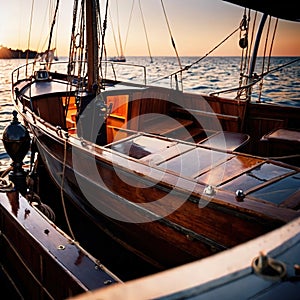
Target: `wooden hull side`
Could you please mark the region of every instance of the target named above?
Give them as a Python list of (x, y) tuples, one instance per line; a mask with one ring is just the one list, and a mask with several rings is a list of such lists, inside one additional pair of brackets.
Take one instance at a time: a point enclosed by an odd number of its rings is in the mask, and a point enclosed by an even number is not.
[(91, 260), (88, 256), (73, 244), (70, 239), (65, 236), (60, 232), (29, 204), (26, 199), (20, 196), (18, 192), (8, 192), (7, 194), (1, 193), (0, 198), (1, 233), (0, 237), (1, 257), (1, 264), (6, 273), (14, 283), (19, 294), (25, 299), (64, 299), (106, 285), (106, 282), (116, 282), (116, 278), (101, 270), (95, 270), (95, 262)]
[[(147, 202), (151, 203), (168, 195), (172, 187), (159, 183), (145, 189), (145, 179), (134, 172), (128, 173), (121, 170), (116, 173), (115, 169), (109, 161), (105, 161), (101, 155), (96, 160), (97, 169), (103, 181), (104, 185), (99, 184), (92, 174), (87, 173), (74, 175), (74, 168), (72, 162), (71, 152), (68, 145), (65, 168), (64, 189), (80, 209), (84, 210), (97, 224), (105, 224), (103, 230), (109, 228), (111, 235), (116, 235), (119, 240), (126, 241), (138, 253), (155, 260), (159, 264), (169, 267), (204, 257), (231, 247), (256, 237), (282, 225), (284, 221), (276, 219), (275, 214), (268, 216), (263, 213), (264, 209), (269, 209), (267, 205), (252, 204), (258, 213), (252, 215), (246, 205), (237, 203), (232, 193), (220, 193), (220, 201), (226, 199), (230, 205), (218, 204), (218, 198), (203, 207), (199, 207), (199, 200), (193, 194), (173, 212), (156, 221), (140, 223), (131, 223), (131, 219), (142, 218), (150, 220), (159, 213), (164, 214), (167, 207), (162, 206), (150, 205), (150, 209), (145, 209), (135, 205)], [(31, 128), (37, 138), (37, 145), (50, 174), (60, 187), (62, 178), (64, 150), (64, 142), (53, 139), (36, 127)], [(90, 169), (95, 162), (95, 156), (86, 152), (83, 148), (80, 158), (80, 164), (85, 170)], [(186, 196), (179, 192), (169, 197), (168, 205), (173, 205), (181, 201), (180, 197)], [(77, 182), (79, 177), (90, 193), (83, 195), (81, 189)], [(119, 178), (120, 172), (127, 177), (125, 181)], [(106, 211), (107, 215), (103, 214), (102, 210)], [(114, 215), (115, 219), (109, 216)]]

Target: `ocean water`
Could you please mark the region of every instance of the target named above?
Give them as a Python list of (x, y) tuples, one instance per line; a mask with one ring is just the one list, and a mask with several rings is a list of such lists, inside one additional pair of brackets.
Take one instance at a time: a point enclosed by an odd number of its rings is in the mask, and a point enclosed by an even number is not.
[[(183, 57), (180, 62), (182, 67), (189, 66), (182, 74), (182, 76), (178, 75), (179, 83), (179, 87), (186, 91), (193, 93), (211, 93), (225, 89), (234, 88), (238, 86), (240, 74), (240, 58), (236, 57), (208, 57), (202, 60), (198, 63), (199, 58), (195, 57)], [(253, 100), (257, 99), (258, 94), (261, 94), (261, 100), (265, 102), (275, 102), (293, 106), (300, 106), (300, 60), (283, 68), (279, 68), (298, 58), (293, 57), (274, 57), (270, 62), (270, 69), (275, 71), (270, 73), (264, 78), (261, 93), (257, 86), (253, 91)], [(149, 57), (127, 57), (127, 61), (125, 65), (115, 66), (115, 71), (118, 75), (118, 79), (124, 80), (144, 82), (144, 75), (146, 71), (148, 84), (154, 84), (164, 86), (174, 86), (174, 82), (168, 76), (180, 70), (179, 63), (176, 57), (154, 57), (151, 63)], [(1, 136), (0, 145), (0, 168), (10, 163), (10, 159), (7, 155), (2, 142), (2, 136), (4, 128), (8, 125), (12, 118), (13, 105), (11, 99), (11, 73), (17, 67), (25, 63), (25, 60), (19, 59), (0, 59), (0, 132)], [(262, 71), (263, 62), (260, 57), (257, 62), (257, 67), (255, 71), (259, 75)], [(236, 96), (232, 93), (230, 94), (222, 94), (226, 97)], [(109, 75), (111, 69), (109, 64), (106, 71)], [(66, 58), (61, 57), (58, 61), (66, 61)], [(145, 65), (145, 69), (140, 66)]]

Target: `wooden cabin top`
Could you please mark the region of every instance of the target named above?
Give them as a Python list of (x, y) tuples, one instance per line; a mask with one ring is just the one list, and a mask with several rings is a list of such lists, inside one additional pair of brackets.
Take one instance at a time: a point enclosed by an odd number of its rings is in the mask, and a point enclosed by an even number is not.
[[(300, 173), (298, 169), (284, 164), (258, 157), (251, 156), (232, 151), (234, 142), (239, 141), (244, 142), (240, 133), (232, 133), (228, 134), (220, 132), (210, 137), (201, 143), (196, 144), (139, 133), (105, 146), (121, 155), (138, 161), (151, 167), (176, 176), (181, 177), (211, 188), (212, 190), (208, 191), (207, 196), (210, 196), (209, 192), (222, 190), (231, 193), (239, 201), (246, 197), (255, 201), (259, 201), (282, 207), (290, 208), (296, 211), (300, 208)], [(214, 149), (210, 149), (210, 138), (212, 142)], [(228, 142), (229, 149), (225, 149)], [(243, 197), (238, 199), (239, 195)], [(218, 142), (215, 143), (216, 137)]]
[[(25, 96), (34, 98), (36, 97), (43, 96), (46, 94), (65, 94), (68, 90), (68, 86), (67, 82), (63, 81), (53, 80), (49, 81), (45, 80), (46, 81), (36, 81), (34, 82), (29, 86), (28, 87), (24, 93)], [(70, 85), (69, 91), (71, 91), (71, 87)]]

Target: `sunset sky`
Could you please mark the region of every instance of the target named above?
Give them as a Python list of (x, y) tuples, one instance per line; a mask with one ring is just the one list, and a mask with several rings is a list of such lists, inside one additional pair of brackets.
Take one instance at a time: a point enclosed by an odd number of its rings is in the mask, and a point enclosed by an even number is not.
[[(203, 56), (217, 45), (238, 27), (243, 15), (244, 9), (235, 5), (219, 0), (164, 0), (163, 2), (171, 32), (180, 56)], [(125, 56), (138, 55), (148, 56), (149, 52), (147, 45), (147, 41), (142, 20), (144, 19), (150, 50), (152, 56), (175, 56), (171, 43), (171, 38), (160, 0), (140, 0), (143, 14), (140, 13), (139, 0), (135, 0), (134, 8), (131, 22), (129, 23), (132, 0), (110, 0), (110, 7), (111, 19), (109, 19), (106, 43), (109, 57), (117, 54), (111, 28), (112, 24), (117, 37), (119, 26)], [(56, 1), (52, 0), (2, 0), (0, 10), (0, 45), (15, 49), (28, 49), (42, 51), (47, 48), (47, 40), (51, 22), (48, 11), (49, 6), (54, 7)], [(300, 23), (295, 23), (288, 21), (279, 22), (276, 37), (282, 42), (274, 44), (273, 55), (284, 56), (300, 56)], [(57, 55), (62, 56), (67, 55), (69, 46), (73, 3), (73, 0), (60, 0), (60, 9), (57, 23), (58, 27), (54, 34), (55, 42), (52, 47), (57, 47)], [(231, 56), (240, 55), (241, 51), (238, 45), (239, 32), (212, 54), (220, 56)], [(32, 27), (30, 37), (30, 43), (28, 43), (32, 2), (34, 6), (32, 17)], [(129, 36), (126, 41), (127, 31)], [(258, 14), (259, 20), (262, 14)], [(113, 23), (109, 21), (113, 19)]]

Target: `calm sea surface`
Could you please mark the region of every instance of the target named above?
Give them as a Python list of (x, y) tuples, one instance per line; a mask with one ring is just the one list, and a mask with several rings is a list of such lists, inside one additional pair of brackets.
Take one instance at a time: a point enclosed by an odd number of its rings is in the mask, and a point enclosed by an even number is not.
[[(199, 58), (193, 57), (185, 57), (181, 59), (181, 67), (193, 65), (182, 74), (182, 86), (185, 91), (196, 93), (209, 93), (238, 86), (240, 59), (236, 57), (209, 57), (202, 60), (197, 64), (193, 64)], [(285, 104), (293, 106), (300, 106), (300, 61), (268, 74), (264, 79), (261, 100), (267, 102), (271, 101)], [(0, 167), (6, 164), (10, 161), (5, 152), (2, 142), (2, 134), (4, 129), (11, 120), (13, 107), (10, 94), (11, 82), (11, 72), (18, 66), (25, 63), (25, 60), (14, 59), (10, 60), (0, 59), (0, 133), (1, 137), (0, 146)], [(146, 65), (147, 83), (159, 84), (165, 86), (170, 86), (170, 79), (164, 77), (173, 73), (179, 70), (177, 58), (173, 57), (154, 57), (151, 64), (149, 57), (127, 57), (127, 64)], [(142, 68), (134, 68), (126, 65), (119, 68), (115, 71), (120, 75), (119, 79), (123, 79), (142, 82), (144, 71)], [(279, 57), (271, 59), (270, 69), (274, 69), (296, 59), (291, 57)], [(258, 75), (262, 72), (262, 61), (258, 59), (258, 68), (255, 70)], [(257, 96), (258, 90), (254, 88), (253, 97)], [(60, 61), (65, 59), (61, 57)]]

